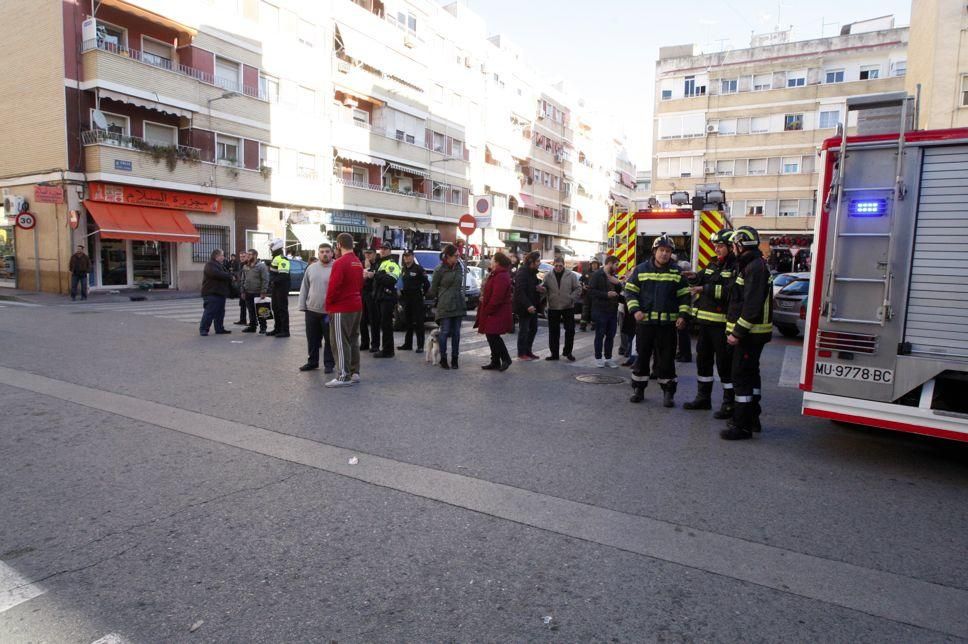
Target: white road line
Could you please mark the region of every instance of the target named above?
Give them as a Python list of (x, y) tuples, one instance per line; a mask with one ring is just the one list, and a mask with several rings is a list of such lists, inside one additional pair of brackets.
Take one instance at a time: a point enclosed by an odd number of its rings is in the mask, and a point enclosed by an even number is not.
[(127, 644), (127, 640), (126, 640), (120, 635), (116, 633), (110, 633), (92, 642), (91, 644)]
[(31, 308), (43, 306), (38, 304), (32, 303), (21, 302), (9, 300), (2, 300), (2, 304), (0, 306), (26, 307), (31, 307)]
[(20, 604), (47, 592), (37, 584), (31, 584), (13, 568), (6, 564), (0, 562), (0, 614)]
[(802, 347), (794, 346), (787, 346), (785, 348), (781, 371), (779, 378), (778, 386), (782, 387), (797, 388), (799, 385), (800, 372), (803, 353)]

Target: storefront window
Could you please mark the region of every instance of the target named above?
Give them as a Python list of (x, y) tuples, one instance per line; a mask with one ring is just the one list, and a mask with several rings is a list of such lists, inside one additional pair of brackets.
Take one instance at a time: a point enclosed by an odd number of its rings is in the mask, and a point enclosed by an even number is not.
[(170, 283), (170, 262), (169, 243), (133, 240), (131, 244), (134, 283), (149, 282), (153, 288), (167, 288)]
[(127, 285), (127, 246), (126, 240), (100, 239), (100, 257), (102, 276), (102, 286), (120, 286)]
[(15, 227), (0, 220), (0, 287), (16, 288), (16, 264), (15, 241)]

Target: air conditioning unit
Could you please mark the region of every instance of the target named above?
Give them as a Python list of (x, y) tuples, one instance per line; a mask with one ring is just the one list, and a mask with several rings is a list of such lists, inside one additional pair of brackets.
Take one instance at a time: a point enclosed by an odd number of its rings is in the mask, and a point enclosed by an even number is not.
[(718, 133), (719, 129), (719, 125), (718, 122), (708, 122), (706, 128), (706, 133), (709, 134)]
[(349, 62), (338, 58), (337, 63), (337, 69), (339, 72), (349, 74), (352, 68), (352, 64)]
[(403, 42), (405, 47), (409, 48), (413, 48), (416, 46), (416, 42), (413, 38), (408, 35), (403, 37), (404, 38)]
[(25, 198), (18, 196), (8, 195), (3, 197), (3, 207), (6, 215), (11, 217), (27, 211), (29, 208), (29, 203)]

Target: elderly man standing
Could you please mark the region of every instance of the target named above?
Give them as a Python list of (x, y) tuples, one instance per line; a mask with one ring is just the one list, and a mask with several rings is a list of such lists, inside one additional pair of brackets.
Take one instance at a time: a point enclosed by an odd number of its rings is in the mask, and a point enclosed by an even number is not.
[(86, 253), (83, 245), (78, 245), (76, 250), (69, 260), (69, 269), (71, 276), (70, 296), (73, 302), (76, 298), (79, 286), (82, 300), (86, 300), (88, 293), (88, 275), (91, 270), (91, 261), (89, 257)]
[(331, 275), (333, 258), (333, 250), (331, 244), (323, 243), (318, 246), (318, 261), (311, 264), (306, 268), (298, 298), (298, 310), (305, 312), (305, 322), (308, 347), (308, 356), (307, 363), (300, 367), (300, 372), (319, 369), (319, 349), (324, 343), (324, 373), (328, 374), (333, 373), (335, 362), (330, 346), (329, 331), (329, 317), (326, 311), (326, 297)]
[(549, 331), (549, 347), (551, 355), (547, 356), (545, 360), (554, 361), (559, 360), (560, 326), (564, 324), (565, 334), (563, 356), (570, 361), (576, 361), (572, 354), (575, 332), (575, 306), (582, 294), (582, 288), (577, 275), (572, 271), (565, 270), (563, 257), (555, 256), (553, 270), (544, 276), (543, 283), (547, 299), (547, 316)]

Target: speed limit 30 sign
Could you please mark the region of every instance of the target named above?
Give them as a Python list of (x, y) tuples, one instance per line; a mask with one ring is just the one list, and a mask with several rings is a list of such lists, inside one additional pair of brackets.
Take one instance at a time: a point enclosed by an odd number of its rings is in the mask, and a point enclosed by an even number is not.
[(28, 212), (16, 214), (16, 226), (24, 230), (28, 230), (33, 229), (36, 225), (36, 219), (34, 215)]

